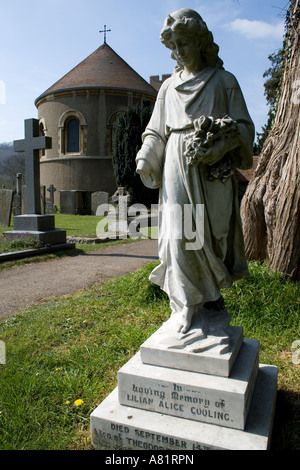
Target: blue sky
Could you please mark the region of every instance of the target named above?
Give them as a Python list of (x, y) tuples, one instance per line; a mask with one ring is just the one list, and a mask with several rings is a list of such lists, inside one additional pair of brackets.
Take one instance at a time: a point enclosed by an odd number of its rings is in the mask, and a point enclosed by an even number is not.
[(159, 34), (166, 15), (180, 8), (192, 8), (199, 12), (207, 24), (220, 48), (220, 56), (224, 63), (224, 67), (235, 75), (240, 84), (257, 131), (266, 123), (268, 110), (264, 94), (264, 81), (263, 74), (270, 65), (268, 55), (282, 47), (285, 12), (289, 2), (285, 0), (128, 0), (0, 0), (0, 142), (10, 142), (24, 137), (24, 119), (38, 117), (34, 101), (43, 92), (100, 46), (103, 42), (103, 34), (98, 33), (106, 23), (111, 32), (107, 33), (107, 43), (132, 67), (145, 79), (149, 81), (150, 76), (171, 73), (175, 64), (169, 57), (169, 51), (160, 43)]

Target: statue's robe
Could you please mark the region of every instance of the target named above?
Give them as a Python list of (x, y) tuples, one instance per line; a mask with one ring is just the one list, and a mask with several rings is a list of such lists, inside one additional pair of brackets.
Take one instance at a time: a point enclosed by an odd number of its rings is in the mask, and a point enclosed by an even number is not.
[[(160, 89), (152, 116), (143, 136), (143, 145), (137, 156), (137, 171), (147, 187), (160, 188), (159, 203), (159, 266), (154, 269), (149, 279), (160, 286), (169, 296), (173, 311), (179, 311), (184, 306), (195, 305), (217, 300), (220, 296), (220, 290), (231, 286), (233, 281), (249, 276), (247, 264), (245, 257), (236, 178), (234, 174), (224, 182), (218, 179), (211, 181), (207, 179), (208, 165), (202, 164), (190, 166), (184, 154), (186, 146), (184, 137), (193, 130), (193, 121), (203, 115), (210, 116), (216, 119), (227, 115), (238, 123), (239, 135), (239, 146), (229, 153), (233, 168), (250, 169), (253, 163), (253, 150), (254, 128), (238, 83), (234, 76), (223, 69), (207, 68), (188, 81), (182, 81), (178, 71), (165, 81)], [(185, 236), (184, 220), (184, 204), (192, 208), (192, 225), (190, 230), (197, 231), (195, 245), (191, 244), (190, 235)], [(201, 224), (196, 222), (196, 207), (204, 207), (204, 240), (201, 231)]]

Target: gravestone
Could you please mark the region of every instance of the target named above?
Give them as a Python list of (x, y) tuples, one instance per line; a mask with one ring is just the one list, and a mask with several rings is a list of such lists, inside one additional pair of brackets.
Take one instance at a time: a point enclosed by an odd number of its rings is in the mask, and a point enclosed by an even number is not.
[(60, 213), (63, 214), (76, 215), (78, 210), (78, 191), (74, 190), (61, 190), (59, 191), (60, 195)]
[(60, 213), (64, 214), (75, 215), (91, 215), (91, 199), (92, 191), (64, 190), (60, 190)]
[(14, 216), (21, 215), (22, 201), (22, 174), (20, 173), (19, 172), (16, 176), (17, 181), (16, 188), (16, 194), (14, 195), (13, 208), (13, 212)]
[(46, 204), (45, 211), (46, 214), (56, 214), (57, 210), (57, 208), (55, 204), (53, 204), (46, 200)]
[(127, 191), (125, 187), (119, 187), (112, 197), (111, 199), (112, 203), (117, 204), (117, 220), (111, 224), (108, 228), (108, 232), (115, 232), (118, 234), (125, 234), (123, 235), (129, 234), (128, 219), (128, 209), (132, 200), (131, 194)]
[(14, 230), (3, 234), (8, 238), (15, 237), (24, 233), (29, 234), (33, 237), (39, 239), (43, 245), (66, 244), (66, 230), (55, 229), (55, 219), (53, 215), (42, 214), (40, 179), (39, 150), (51, 148), (51, 137), (39, 136), (39, 121), (36, 119), (27, 119), (25, 122), (25, 139), (14, 141), (14, 152), (25, 152), (26, 204), (26, 214), (20, 215), (14, 217)]
[(26, 214), (26, 185), (24, 184), (22, 185), (21, 198), (21, 214)]
[(91, 200), (91, 213), (92, 215), (96, 215), (97, 209), (100, 205), (104, 204), (108, 204), (109, 198), (109, 193), (103, 191), (100, 191), (92, 193)]
[[(45, 214), (46, 208), (46, 200), (45, 187), (46, 186), (42, 185), (40, 187), (40, 200), (41, 214)], [(21, 195), (21, 214), (25, 214), (27, 213), (26, 206), (26, 185), (24, 185), (22, 186)]]
[(51, 148), (51, 137), (39, 136), (39, 121), (35, 119), (25, 120), (25, 139), (14, 141), (14, 152), (25, 152), (25, 158), (26, 190), (26, 214), (41, 214), (40, 186), (40, 173), (39, 154), (39, 150)]
[(46, 204), (46, 189), (45, 185), (40, 185), (40, 189), (41, 207), (41, 214), (45, 214)]
[(91, 415), (91, 428), (92, 444), (95, 449), (154, 450), (196, 451), (201, 450), (265, 450), (269, 448), (276, 399), (277, 377), (277, 367), (259, 363), (259, 341), (243, 338), (243, 333), (238, 326), (235, 332), (236, 340), (227, 353), (221, 355), (215, 350), (194, 353), (180, 349), (169, 350), (167, 332), (170, 328), (169, 320), (141, 346), (140, 351), (127, 362), (118, 372), (118, 385), (94, 411)]
[(54, 192), (56, 192), (56, 189), (52, 183), (47, 190), (49, 193), (49, 202), (53, 203), (54, 205)]
[(14, 191), (12, 190), (1, 188), (0, 191), (0, 226), (9, 226), (10, 224), (12, 209)]
[(54, 203), (54, 193), (56, 190), (56, 189), (52, 183), (47, 190), (49, 192), (49, 196), (48, 200), (46, 197), (46, 205), (45, 210), (46, 214), (54, 214), (57, 212), (57, 208), (55, 204)]

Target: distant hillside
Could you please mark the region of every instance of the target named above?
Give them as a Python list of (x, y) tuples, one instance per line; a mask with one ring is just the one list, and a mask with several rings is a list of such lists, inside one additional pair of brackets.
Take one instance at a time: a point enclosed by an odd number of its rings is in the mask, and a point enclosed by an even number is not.
[(13, 149), (13, 142), (9, 143), (0, 143), (0, 186), (4, 185), (8, 188), (14, 188), (16, 183), (16, 177), (17, 173), (25, 174), (25, 162), (24, 153), (15, 153)]
[(15, 155), (15, 153), (13, 149), (13, 144), (12, 142), (10, 143), (0, 143), (0, 161), (2, 162), (7, 159), (13, 155)]

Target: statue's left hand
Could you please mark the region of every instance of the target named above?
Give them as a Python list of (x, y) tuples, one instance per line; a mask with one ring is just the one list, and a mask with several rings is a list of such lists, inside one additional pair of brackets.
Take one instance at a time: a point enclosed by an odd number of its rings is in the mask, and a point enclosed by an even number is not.
[(216, 163), (223, 158), (226, 153), (230, 151), (239, 146), (239, 134), (230, 135), (225, 136), (221, 134), (219, 138), (206, 150), (201, 159), (201, 163), (206, 163), (204, 164), (212, 165)]

